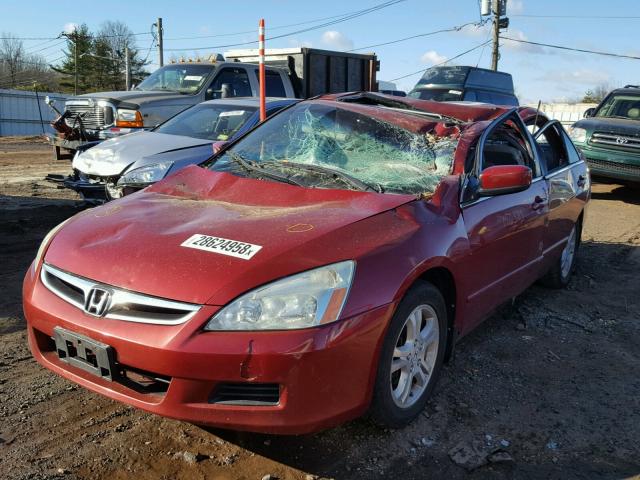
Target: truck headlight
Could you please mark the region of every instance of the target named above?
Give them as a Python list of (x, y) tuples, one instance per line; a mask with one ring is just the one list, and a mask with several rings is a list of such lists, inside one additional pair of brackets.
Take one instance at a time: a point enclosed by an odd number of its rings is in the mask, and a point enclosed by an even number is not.
[(143, 119), (141, 114), (139, 110), (125, 109), (117, 109), (115, 127), (124, 127), (128, 128), (135, 127), (143, 127)]
[(345, 261), (293, 275), (258, 288), (238, 298), (216, 313), (203, 328), (209, 331), (247, 330), (277, 330), (306, 328), (333, 322), (338, 319), (346, 300), (355, 269), (355, 261)]
[(573, 142), (580, 143), (586, 143), (587, 130), (583, 128), (570, 126), (568, 129), (568, 133)]
[(145, 185), (157, 182), (163, 178), (168, 170), (174, 163), (169, 161), (167, 162), (162, 162), (145, 166), (129, 171), (122, 176), (117, 183), (118, 186), (129, 185)]

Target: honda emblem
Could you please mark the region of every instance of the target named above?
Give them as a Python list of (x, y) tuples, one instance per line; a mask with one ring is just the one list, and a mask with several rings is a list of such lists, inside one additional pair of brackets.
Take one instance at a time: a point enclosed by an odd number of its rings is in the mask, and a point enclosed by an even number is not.
[(111, 292), (99, 287), (93, 287), (86, 296), (84, 304), (84, 311), (88, 314), (99, 317), (103, 317), (106, 313), (108, 309), (111, 297)]

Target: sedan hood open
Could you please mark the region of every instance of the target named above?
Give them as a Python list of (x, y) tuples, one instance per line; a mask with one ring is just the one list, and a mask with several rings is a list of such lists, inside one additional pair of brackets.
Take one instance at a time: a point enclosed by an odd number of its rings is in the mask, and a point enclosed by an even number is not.
[[(45, 256), (46, 262), (71, 273), (111, 285), (151, 295), (187, 302), (221, 305), (247, 290), (290, 274), (345, 259), (344, 246), (334, 244), (328, 233), (416, 199), (414, 195), (383, 194), (345, 190), (313, 189), (213, 172), (196, 166), (190, 166), (145, 190), (108, 204), (78, 214), (54, 238)], [(207, 235), (262, 247), (250, 258), (239, 258), (207, 249), (189, 248), (181, 245), (196, 234)]]
[(107, 177), (120, 175), (129, 165), (145, 157), (192, 147), (213, 144), (210, 140), (153, 132), (143, 131), (107, 140), (83, 152), (73, 160), (73, 168), (87, 174)]

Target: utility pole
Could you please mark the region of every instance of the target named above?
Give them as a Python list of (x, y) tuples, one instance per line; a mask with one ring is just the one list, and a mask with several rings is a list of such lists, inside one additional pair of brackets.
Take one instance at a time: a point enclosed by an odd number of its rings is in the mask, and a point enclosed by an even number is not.
[(490, 0), (490, 10), (489, 7), (489, 0), (484, 0), (481, 5), (481, 15), (493, 14), (492, 24), (493, 28), (492, 68), (492, 70), (497, 71), (498, 67), (498, 63), (500, 56), (499, 48), (500, 30), (508, 28), (509, 24), (509, 18), (506, 17), (507, 4), (507, 0)]
[(492, 60), (492, 70), (496, 71), (498, 70), (499, 50), (499, 36), (500, 30), (499, 26), (500, 20), (500, 11), (499, 0), (495, 0), (497, 1), (492, 2), (494, 6), (492, 9), (493, 17), (493, 37)]
[(158, 49), (159, 61), (159, 65), (161, 68), (164, 64), (163, 53), (163, 35), (162, 18), (159, 17), (157, 20), (157, 25), (156, 23), (157, 28), (158, 38)]
[(125, 46), (124, 54), (125, 56), (125, 79), (126, 91), (129, 91), (131, 87), (131, 68), (130, 63), (129, 50), (128, 46)]

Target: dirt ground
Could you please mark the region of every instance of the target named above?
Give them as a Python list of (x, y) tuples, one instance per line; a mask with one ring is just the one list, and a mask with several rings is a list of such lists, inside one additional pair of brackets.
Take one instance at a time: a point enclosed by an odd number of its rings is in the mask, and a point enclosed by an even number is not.
[(21, 281), (46, 231), (83, 207), (75, 196), (42, 180), (46, 173), (66, 173), (68, 161), (53, 161), (48, 148), (37, 139), (0, 139), (0, 339), (0, 479), (260, 479), (264, 478), (297, 479), (327, 478), (344, 479), (398, 478), (407, 479), (609, 479), (640, 478), (640, 465), (640, 191), (615, 185), (595, 185), (574, 279), (566, 290), (556, 292), (534, 285), (512, 305), (506, 306), (458, 345), (454, 360), (446, 366), (434, 395), (421, 417), (402, 431), (381, 430), (364, 418), (324, 433), (301, 437), (278, 437), (213, 430), (149, 415), (84, 390), (39, 367), (28, 352), (21, 306)]

